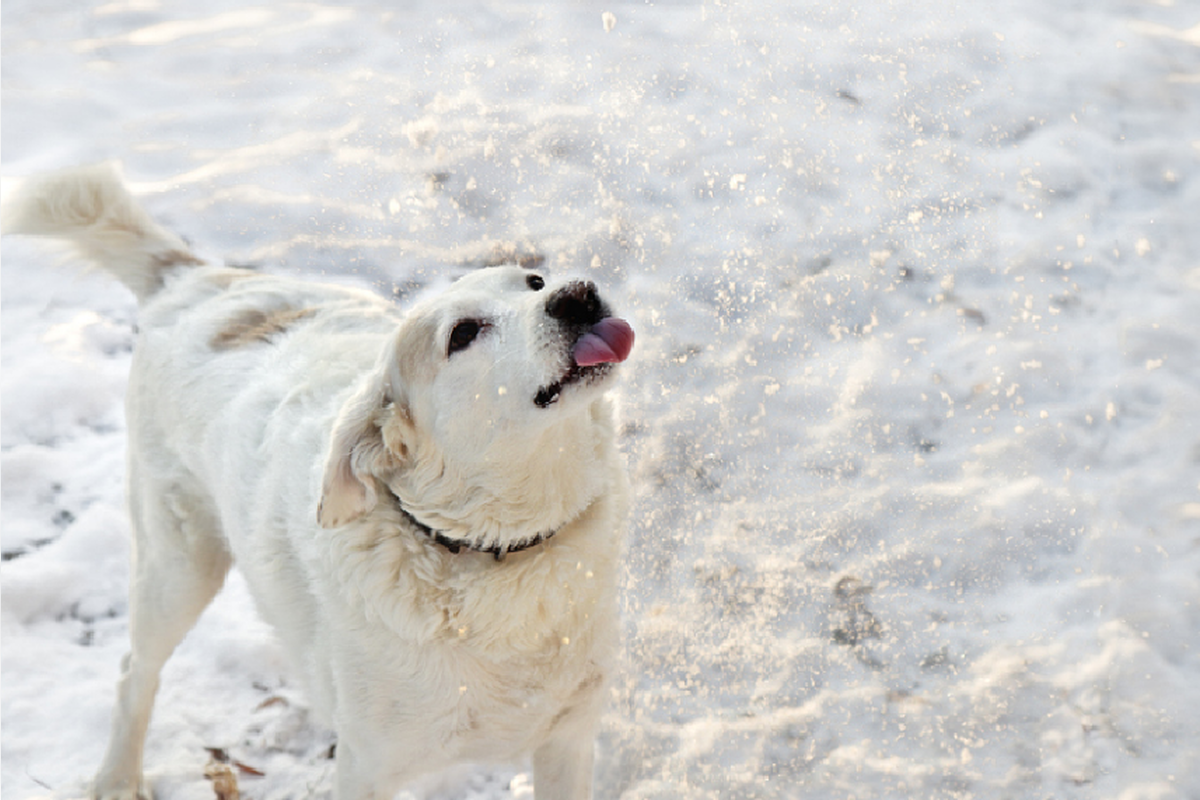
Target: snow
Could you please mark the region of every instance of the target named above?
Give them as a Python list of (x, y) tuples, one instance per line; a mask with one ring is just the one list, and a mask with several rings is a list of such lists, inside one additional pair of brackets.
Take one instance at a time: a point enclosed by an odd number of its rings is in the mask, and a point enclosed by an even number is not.
[[(357, 3), (5, 0), (3, 7), (3, 182), (40, 170), (116, 157), (151, 211), (211, 257), (409, 294), (463, 270), (512, 258), (596, 279), (638, 332), (620, 387), (622, 440), (635, 488), (624, 581), (625, 658), (599, 741), (598, 796), (628, 798), (1200, 798), (1200, 428), (1200, 8), (1183, 0), (829, 2)], [(3, 240), (2, 786), (4, 797), (81, 797), (102, 753), (127, 631), (128, 528), (122, 507), (123, 390), (136, 316), (132, 296), (104, 278), (61, 267), (36, 242)], [(214, 747), (266, 774), (238, 776), (248, 798), (330, 797), (332, 734), (308, 721), (304, 697), (236, 574), (166, 668), (146, 755), (150, 779), (162, 800), (214, 797), (203, 770)], [(528, 765), (470, 767), (413, 788), (415, 797), (529, 798)]]

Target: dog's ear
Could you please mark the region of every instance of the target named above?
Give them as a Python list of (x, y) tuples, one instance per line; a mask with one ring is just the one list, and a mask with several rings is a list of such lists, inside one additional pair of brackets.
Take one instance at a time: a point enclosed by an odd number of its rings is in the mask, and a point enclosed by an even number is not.
[(317, 513), (319, 525), (327, 529), (347, 524), (373, 509), (377, 501), (376, 478), (385, 476), (401, 466), (407, 455), (405, 431), (410, 427), (408, 410), (389, 397), (380, 380), (373, 380), (368, 382), (345, 402), (334, 425), (324, 469), (321, 498)]

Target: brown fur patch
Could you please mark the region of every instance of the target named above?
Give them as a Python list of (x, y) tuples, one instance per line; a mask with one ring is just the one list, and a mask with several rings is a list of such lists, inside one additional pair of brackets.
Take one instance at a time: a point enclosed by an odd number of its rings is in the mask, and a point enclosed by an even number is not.
[(201, 265), (205, 263), (202, 259), (184, 250), (171, 250), (166, 252), (156, 254), (152, 257), (155, 269), (160, 273), (177, 266), (192, 266)]
[(211, 283), (222, 289), (227, 289), (234, 283), (238, 281), (257, 276), (260, 274), (251, 270), (238, 268), (228, 268), (218, 271), (214, 271), (208, 274), (205, 279)]
[[(186, 266), (199, 266), (205, 264), (204, 260), (181, 248), (151, 255), (150, 257), (152, 270), (142, 282), (141, 287), (131, 287), (139, 297), (150, 296), (163, 287), (165, 273), (177, 267)], [(111, 226), (135, 236), (146, 235), (141, 229), (122, 225), (118, 222), (113, 222)]]
[(215, 350), (225, 351), (262, 342), (269, 342), (273, 336), (287, 330), (293, 324), (314, 314), (316, 310), (312, 308), (285, 308), (268, 311), (257, 309), (248, 309), (228, 321), (210, 340), (210, 347)]

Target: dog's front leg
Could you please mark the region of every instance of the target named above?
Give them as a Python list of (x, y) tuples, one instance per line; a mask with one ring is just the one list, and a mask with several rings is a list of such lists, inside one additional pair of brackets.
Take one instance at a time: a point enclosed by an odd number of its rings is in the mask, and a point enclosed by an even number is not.
[(376, 796), (375, 782), (366, 767), (362, 759), (348, 742), (339, 740), (336, 750), (336, 766), (337, 800), (375, 800)]
[(571, 734), (557, 733), (533, 753), (534, 786), (536, 800), (590, 800), (592, 793), (594, 750), (593, 736), (590, 730), (585, 734)]
[[(336, 800), (391, 800), (405, 783), (421, 772), (408, 761), (394, 758), (395, 752), (389, 748), (385, 753), (370, 743), (360, 741), (358, 748), (340, 736), (336, 748)], [(404, 753), (404, 747), (396, 749)], [(386, 758), (389, 752), (393, 758)]]

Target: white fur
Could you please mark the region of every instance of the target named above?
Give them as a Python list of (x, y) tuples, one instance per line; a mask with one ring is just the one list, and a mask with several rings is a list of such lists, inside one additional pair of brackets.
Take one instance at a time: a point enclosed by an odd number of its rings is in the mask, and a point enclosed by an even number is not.
[[(460, 761), (508, 760), (532, 753), (538, 799), (590, 797), (594, 730), (617, 643), (616, 569), (627, 491), (616, 450), (605, 379), (568, 388), (555, 404), (540, 409), (531, 398), (570, 367), (570, 343), (545, 311), (546, 293), (526, 285), (527, 271), (508, 266), (474, 272), (404, 315), (374, 294), (203, 264), (136, 206), (111, 167), (64, 172), (26, 184), (3, 215), (6, 231), (59, 237), (130, 286), (141, 301), (139, 336), (128, 387), (129, 497), (135, 552), (131, 603), (132, 651), (124, 664), (112, 739), (93, 791), (106, 800), (143, 796), (141, 753), (160, 667), (218, 589), (233, 560), (246, 575), (262, 614), (276, 627), (307, 684), (312, 705), (337, 729), (337, 785), (340, 799), (388, 798), (413, 776)], [(502, 560), (468, 550), (455, 554), (430, 540), (403, 515), (393, 494), (422, 522), (457, 539), (499, 547), (556, 529), (554, 538)], [(484, 319), (487, 327), (470, 347), (447, 357), (448, 332), (462, 318)], [(267, 316), (279, 323), (256, 336), (249, 330)]]

